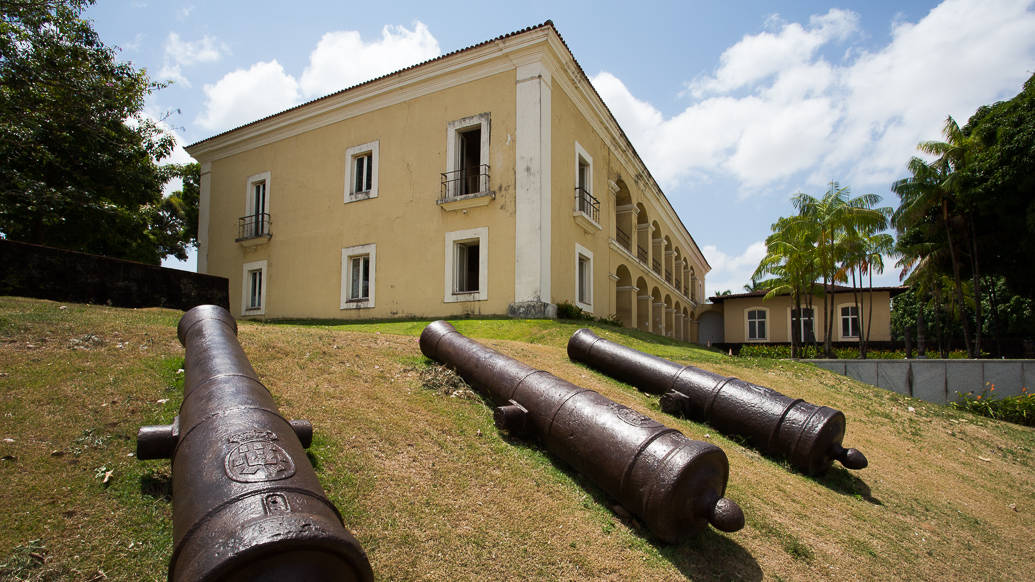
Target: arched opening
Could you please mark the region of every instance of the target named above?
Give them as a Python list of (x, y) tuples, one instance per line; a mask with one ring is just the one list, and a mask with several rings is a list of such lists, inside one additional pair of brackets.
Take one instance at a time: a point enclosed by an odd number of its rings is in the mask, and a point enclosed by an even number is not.
[(660, 226), (657, 221), (653, 221), (651, 227), (652, 232), (651, 257), (651, 268), (660, 278), (662, 275), (662, 259), (664, 248), (664, 244)]
[(682, 254), (679, 248), (675, 246), (673, 260), (673, 274), (674, 280), (673, 284), (678, 291), (683, 295), (682, 287), (684, 278), (682, 268)]
[(693, 343), (697, 341), (696, 324), (693, 313), (687, 311), (684, 307), (684, 317), (685, 337), (687, 342)]
[(696, 274), (694, 268), (690, 266), (690, 299), (696, 303), (699, 302), (697, 290), (697, 283)]
[(663, 261), (664, 273), (664, 277), (667, 283), (674, 286), (673, 269), (673, 258), (674, 252), (671, 240), (668, 236), (663, 237), (664, 250)]
[(636, 280), (637, 294), (637, 310), (636, 329), (647, 332), (651, 331), (651, 308), (652, 298), (648, 291), (647, 281), (641, 276)]
[(656, 334), (660, 335), (664, 335), (665, 307), (660, 290), (655, 286), (651, 293), (651, 304), (652, 308), (651, 313), (651, 331)]
[(686, 341), (684, 319), (684, 310), (680, 302), (677, 299), (674, 303), (674, 338), (681, 341)]
[(623, 180), (619, 179), (617, 183), (618, 188), (615, 199), (615, 225), (616, 229), (615, 238), (619, 245), (631, 253), (634, 253), (633, 245), (634, 227), (635, 227), (634, 218), (637, 213), (637, 207), (633, 205), (630, 193)]
[(672, 299), (667, 293), (664, 297), (664, 310), (665, 318), (664, 325), (665, 335), (669, 337), (674, 337), (675, 328), (674, 327), (674, 313)]
[(632, 283), (631, 275), (629, 269), (624, 265), (619, 265), (616, 271), (617, 280), (616, 283), (616, 315), (623, 326), (632, 328), (636, 326), (635, 318), (634, 314), (637, 288)]
[(645, 208), (642, 203), (636, 205), (637, 212), (636, 216), (637, 224), (637, 233), (636, 231), (637, 243), (636, 256), (643, 264), (648, 265), (649, 261), (648, 251), (650, 243), (650, 225), (648, 221), (648, 216)]

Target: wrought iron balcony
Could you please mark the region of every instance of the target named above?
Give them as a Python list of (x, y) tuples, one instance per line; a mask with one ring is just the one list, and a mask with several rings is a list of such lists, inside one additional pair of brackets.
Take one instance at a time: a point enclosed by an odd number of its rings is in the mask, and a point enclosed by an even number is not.
[(673, 284), (672, 271), (668, 269), (667, 269), (665, 269), (665, 279), (669, 284)]
[(637, 255), (640, 261), (644, 263), (648, 263), (648, 252), (646, 248), (642, 246), (638, 245), (637, 250)]
[(268, 239), (272, 236), (270, 215), (267, 213), (258, 213), (245, 216), (239, 218), (237, 242), (245, 241), (262, 238)]
[(652, 260), (652, 265), (654, 272), (660, 276), (662, 274), (661, 265), (660, 261), (656, 258), (655, 258), (653, 259)]
[(593, 196), (584, 187), (575, 187), (575, 204), (576, 210), (587, 216), (595, 223), (599, 223), (599, 201)]
[(483, 164), (448, 172), (441, 173), (441, 195), (439, 203), (452, 201), (463, 197), (480, 194), (488, 194), (490, 190), (490, 185), (489, 165)]

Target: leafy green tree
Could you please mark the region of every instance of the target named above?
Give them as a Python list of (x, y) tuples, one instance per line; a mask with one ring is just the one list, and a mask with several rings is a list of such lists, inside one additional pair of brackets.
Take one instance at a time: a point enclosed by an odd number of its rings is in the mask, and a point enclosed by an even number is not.
[(813, 251), (815, 247), (815, 230), (809, 223), (792, 218), (781, 217), (771, 227), (771, 233), (766, 240), (766, 253), (752, 277), (753, 282), (766, 274), (773, 276), (766, 299), (782, 294), (790, 294), (793, 306), (791, 328), (791, 358), (800, 357), (801, 331), (802, 298), (811, 294), (818, 273)]
[(0, 4), (0, 233), (7, 238), (153, 263), (170, 254), (185, 257), (182, 227), (184, 203), (163, 201), (162, 186), (178, 169), (160, 167), (158, 162), (169, 155), (174, 145), (172, 137), (161, 130), (157, 122), (142, 114), (145, 97), (160, 86), (149, 81), (145, 72), (117, 59), (116, 50), (105, 45), (81, 13), (93, 0), (6, 0)]

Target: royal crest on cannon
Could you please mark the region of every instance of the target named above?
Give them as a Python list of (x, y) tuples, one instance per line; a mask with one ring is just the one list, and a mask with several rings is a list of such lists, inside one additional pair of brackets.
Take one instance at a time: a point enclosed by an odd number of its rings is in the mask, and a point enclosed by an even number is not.
[(238, 342), (236, 322), (226, 309), (208, 304), (188, 311), (178, 323), (178, 336), (185, 349), (184, 400), (172, 425), (142, 427), (138, 433), (137, 456), (141, 459), (172, 458), (172, 473), (174, 546), (167, 579), (177, 582), (373, 580), (371, 566), (359, 542), (346, 530), (335, 506), (328, 500), (304, 451), (312, 439), (312, 426), (306, 422), (285, 420), (279, 413), (270, 391), (261, 383)]

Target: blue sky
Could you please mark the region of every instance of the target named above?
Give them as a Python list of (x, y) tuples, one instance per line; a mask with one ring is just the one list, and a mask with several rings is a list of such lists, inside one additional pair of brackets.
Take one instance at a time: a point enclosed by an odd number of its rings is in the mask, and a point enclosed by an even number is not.
[[(537, 2), (251, 2), (100, 1), (86, 12), (106, 44), (120, 46), (122, 58), (147, 69), (153, 80), (173, 82), (147, 100), (147, 114), (163, 120), (183, 146), (257, 118), (423, 60), (551, 19), (651, 170), (713, 268), (707, 279), (707, 293), (742, 287), (764, 252), (763, 241), (776, 218), (791, 214), (790, 198), (796, 191), (820, 195), (834, 179), (858, 193), (876, 192), (891, 207), (897, 202), (889, 184), (900, 177), (918, 142), (937, 138), (947, 114), (963, 123), (978, 106), (1014, 96), (1035, 69), (1035, 0), (983, 0), (832, 2)], [(897, 284), (897, 271), (891, 262), (880, 284)], [(194, 258), (186, 264), (166, 263), (194, 270)], [(189, 159), (179, 150), (176, 161)]]

